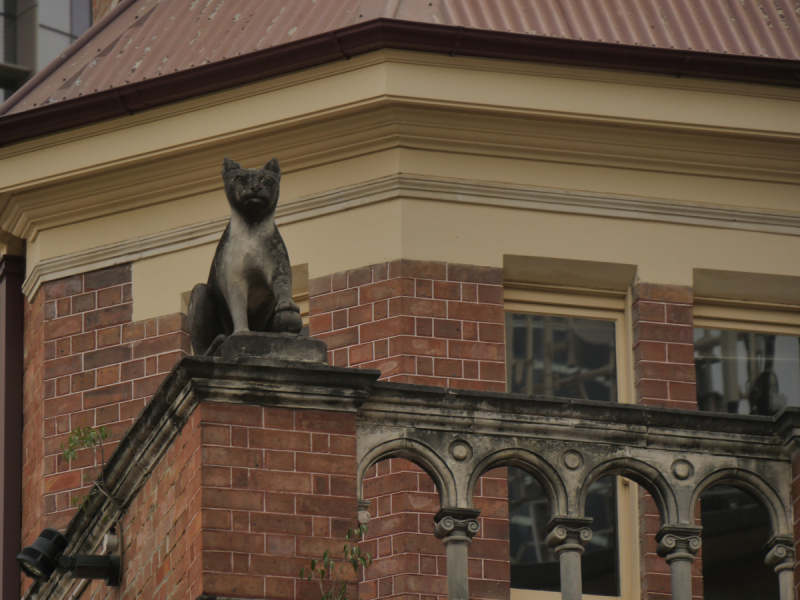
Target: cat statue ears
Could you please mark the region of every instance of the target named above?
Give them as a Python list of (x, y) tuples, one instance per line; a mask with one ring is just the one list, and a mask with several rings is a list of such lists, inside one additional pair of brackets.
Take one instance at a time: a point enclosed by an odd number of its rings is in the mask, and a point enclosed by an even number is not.
[(279, 181), (281, 177), (281, 169), (277, 158), (273, 158), (264, 166), (264, 170), (274, 172)]
[(227, 172), (227, 171), (239, 169), (241, 168), (240, 164), (233, 160), (227, 157), (225, 157), (223, 164), (223, 174)]
[[(264, 170), (272, 172), (276, 174), (278, 181), (281, 177), (281, 169), (277, 158), (273, 158), (264, 166)], [(225, 157), (223, 164), (223, 174), (229, 171), (234, 170), (241, 169), (241, 165), (235, 161), (227, 157)]]

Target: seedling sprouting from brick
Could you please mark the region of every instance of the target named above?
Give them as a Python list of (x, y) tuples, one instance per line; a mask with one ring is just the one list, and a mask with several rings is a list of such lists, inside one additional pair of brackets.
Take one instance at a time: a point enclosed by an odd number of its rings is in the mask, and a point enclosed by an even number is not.
[[(303, 567), (300, 571), (300, 578), (310, 581), (316, 579), (320, 586), (321, 600), (346, 600), (347, 585), (346, 576), (348, 568), (352, 568), (353, 572), (357, 577), (360, 566), (365, 569), (371, 565), (372, 559), (369, 553), (362, 552), (361, 548), (355, 543), (351, 544), (347, 543), (343, 546), (341, 561), (332, 558), (330, 549), (325, 550), (321, 559), (313, 559), (310, 564), (310, 569)], [(360, 539), (367, 531), (367, 526), (363, 524), (356, 529), (349, 529), (346, 536), (346, 540)]]
[(80, 506), (80, 510), (85, 510), (93, 495), (98, 491), (107, 497), (116, 507), (117, 503), (106, 487), (103, 477), (103, 469), (105, 465), (105, 459), (103, 443), (108, 437), (108, 429), (104, 426), (97, 427), (86, 426), (76, 428), (70, 433), (67, 446), (61, 443), (62, 455), (65, 460), (73, 460), (77, 458), (77, 449), (92, 449), (95, 455), (99, 449), (101, 457), (99, 470), (95, 460), (92, 465), (97, 475), (95, 484), (88, 494), (72, 497), (72, 506)]

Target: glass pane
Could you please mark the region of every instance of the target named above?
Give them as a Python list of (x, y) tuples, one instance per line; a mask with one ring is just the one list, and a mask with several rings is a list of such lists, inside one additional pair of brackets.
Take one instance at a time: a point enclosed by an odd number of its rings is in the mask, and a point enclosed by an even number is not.
[(506, 313), (507, 369), (508, 390), (515, 393), (536, 394), (559, 397), (604, 401), (617, 401), (615, 353), (615, 324), (610, 321), (563, 317)]
[(72, 35), (76, 38), (83, 34), (91, 25), (91, 0), (72, 0), (71, 31)]
[(71, 42), (70, 36), (53, 31), (39, 26), (38, 35), (38, 71), (50, 62), (57, 58), (60, 54), (64, 52)]
[[(560, 591), (560, 569), (558, 559), (553, 551), (546, 545), (547, 528), (552, 512), (547, 496), (538, 481), (531, 475), (520, 469), (511, 467), (509, 471), (509, 498), (511, 587), (517, 589)], [(586, 515), (594, 519), (592, 524), (593, 538), (586, 547), (582, 560), (583, 590), (585, 594), (619, 596), (619, 576), (617, 542), (616, 477), (606, 477), (595, 482), (589, 489), (586, 504)]]
[(800, 337), (722, 330), (695, 328), (694, 333), (695, 359), (697, 378), (697, 397), (700, 410), (773, 416), (785, 406), (800, 406)]
[(71, 6), (70, 0), (39, 0), (38, 5), (38, 15), (40, 24), (67, 34), (70, 34), (71, 24), (70, 10)]
[(16, 42), (17, 38), (16, 31), (16, 0), (4, 0), (0, 5), (0, 13), (3, 13), (0, 17), (0, 61), (13, 64), (17, 62)]
[(772, 568), (764, 564), (765, 546), (770, 536), (770, 527), (768, 513), (757, 501), (744, 492), (730, 486), (716, 486), (701, 494), (700, 503), (703, 529), (702, 542), (703, 591), (705, 600), (778, 600), (778, 579)]

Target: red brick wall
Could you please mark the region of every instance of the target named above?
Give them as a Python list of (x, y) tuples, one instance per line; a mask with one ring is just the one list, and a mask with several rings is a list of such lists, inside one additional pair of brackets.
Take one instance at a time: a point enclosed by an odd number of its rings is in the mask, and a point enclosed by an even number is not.
[[(690, 287), (640, 283), (633, 287), (633, 318), (635, 382), (637, 403), (651, 406), (689, 410), (697, 410), (693, 336), (693, 293)], [(661, 527), (658, 512), (652, 497), (641, 488), (639, 505), (642, 593), (644, 600), (668, 600), (671, 596), (670, 569), (664, 559), (657, 556), (655, 537)], [(693, 565), (693, 589), (695, 598), (702, 598), (702, 566), (700, 552)]]
[(355, 413), (309, 411), (256, 406), (203, 403), (194, 412), (132, 504), (125, 521), (123, 583), (117, 591), (96, 582), (85, 598), (118, 600), (217, 597), (319, 600), (319, 584), (299, 580), (299, 570), (328, 549), (335, 554), (342, 546), (348, 528), (357, 526), (356, 486)]
[(633, 287), (633, 303), (634, 363), (637, 402), (651, 406), (697, 410), (696, 394), (693, 337), (693, 298), (691, 288), (685, 287), (641, 283)]
[[(326, 276), (309, 281), (310, 333), (327, 342), (331, 365), (381, 369), (383, 379), (395, 382), (505, 392), (504, 308), (501, 269), (432, 262), (399, 260)], [(392, 597), (420, 600), (424, 597), (446, 596), (446, 569), (443, 543), (433, 536), (434, 516), (440, 505), (432, 479), (414, 464), (398, 458), (379, 463), (365, 478), (365, 498), (371, 499), (370, 551), (376, 559), (359, 591), (362, 600)], [(484, 475), (476, 491), (475, 505), (482, 509), (481, 530), (470, 548), (471, 598), (508, 598), (510, 585), (507, 477), (505, 468)]]
[[(41, 480), (42, 493), (30, 497), (43, 499), (39, 507), (36, 502), (27, 503), (25, 512), (34, 514), (39, 511), (45, 516), (41, 526), (65, 527), (75, 512), (70, 500), (85, 492), (97, 476), (92, 463), (96, 460), (91, 451), (83, 450), (69, 465), (61, 456), (61, 445), (66, 444), (70, 431), (81, 426), (106, 426), (111, 434), (103, 450), (108, 457), (118, 441), (131, 425), (172, 366), (190, 350), (185, 318), (178, 314), (132, 323), (131, 270), (128, 264), (46, 283), (36, 298), (43, 297), (43, 336), (37, 343), (41, 344), (43, 359), (41, 376), (43, 381), (42, 428), (36, 424), (36, 418), (26, 419), (26, 447), (32, 452), (42, 452), (41, 466), (26, 464), (25, 475), (32, 481)], [(39, 533), (26, 528), (29, 536)]]
[[(404, 459), (391, 459), (379, 463), (368, 472), (365, 482), (365, 496), (371, 498), (370, 542), (366, 547), (375, 560), (359, 590), (360, 600), (400, 596), (416, 600), (435, 597), (445, 598), (447, 593), (445, 549), (441, 541), (433, 536), (433, 515), (440, 509), (439, 496), (431, 479), (421, 468)], [(476, 491), (475, 506), (481, 509), (481, 530), (473, 540), (469, 552), (470, 597), (476, 598), (508, 599), (510, 574), (508, 539), (508, 508), (507, 469), (503, 468), (486, 473), (479, 481)]]
[(380, 369), (388, 381), (501, 392), (505, 391), (504, 313), (501, 269), (432, 262), (400, 260), (330, 275), (309, 281), (310, 333), (328, 343), (330, 365)]
[[(23, 378), (23, 473), (22, 490), (23, 494), (22, 539), (21, 548), (31, 543), (42, 529), (42, 502), (26, 500), (42, 498), (42, 472), (43, 446), (41, 436), (43, 420), (43, 391), (42, 370), (44, 351), (43, 347), (44, 295), (40, 290), (31, 303), (25, 303)], [(23, 592), (31, 585), (32, 579), (22, 577), (22, 588)]]

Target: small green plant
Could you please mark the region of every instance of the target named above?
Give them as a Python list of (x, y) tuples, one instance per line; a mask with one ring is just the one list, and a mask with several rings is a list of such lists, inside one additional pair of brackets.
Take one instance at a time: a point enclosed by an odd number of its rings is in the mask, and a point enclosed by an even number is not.
[(116, 502), (106, 488), (103, 478), (102, 470), (105, 466), (105, 459), (103, 443), (108, 437), (108, 429), (104, 426), (97, 427), (85, 426), (76, 428), (70, 433), (66, 447), (61, 443), (62, 455), (65, 460), (75, 460), (77, 456), (77, 451), (81, 449), (92, 449), (96, 455), (98, 448), (101, 454), (100, 469), (94, 460), (92, 465), (97, 475), (95, 486), (87, 494), (73, 497), (71, 501), (73, 506), (80, 506), (80, 510), (85, 510), (96, 489), (107, 496), (116, 506)]
[[(355, 543), (346, 543), (343, 547), (341, 560), (336, 560), (332, 558), (330, 549), (325, 550), (321, 559), (313, 559), (310, 564), (310, 569), (300, 568), (300, 578), (310, 581), (316, 579), (320, 585), (321, 600), (345, 600), (347, 588), (346, 576), (348, 571), (348, 567), (352, 568), (353, 572), (356, 577), (361, 566), (365, 569), (371, 565), (372, 559), (369, 553), (362, 552), (361, 548)], [(346, 536), (347, 541), (360, 538), (367, 533), (367, 526), (362, 524), (356, 529), (349, 529)]]

